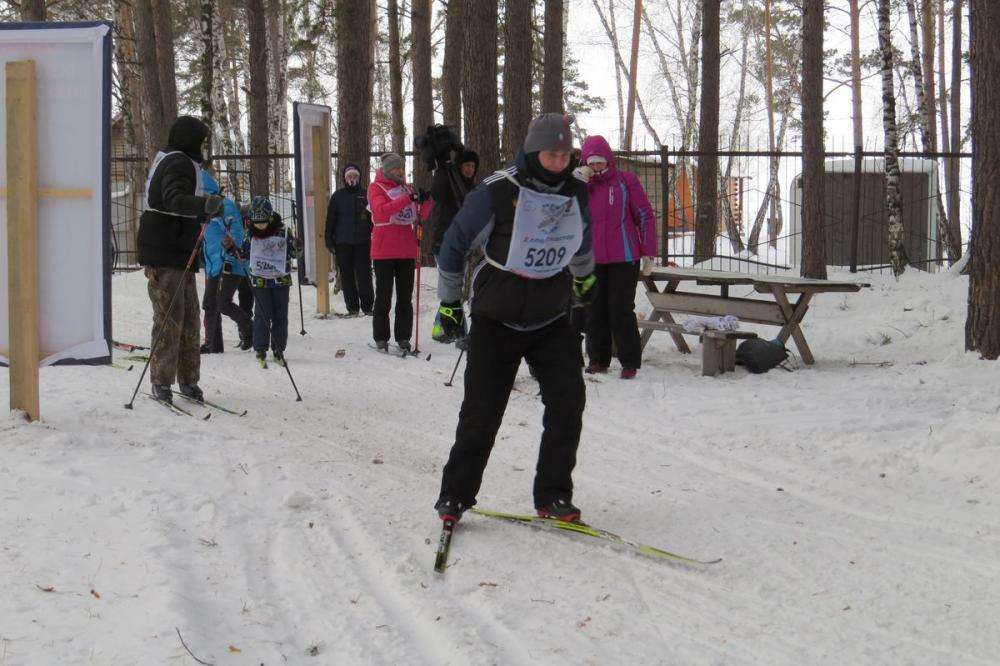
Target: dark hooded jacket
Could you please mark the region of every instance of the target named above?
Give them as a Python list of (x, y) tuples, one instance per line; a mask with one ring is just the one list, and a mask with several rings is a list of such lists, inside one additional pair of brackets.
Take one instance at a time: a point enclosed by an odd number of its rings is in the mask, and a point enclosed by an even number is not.
[(445, 233), (461, 207), (467, 194), (474, 189), (476, 182), (476, 175), (471, 178), (465, 178), (461, 172), (461, 164), (474, 161), (478, 172), (479, 162), (479, 155), (471, 150), (464, 150), (456, 164), (448, 164), (435, 170), (431, 187), (431, 195), (435, 202), (435, 207), (431, 216), (433, 237), (432, 252), (435, 256), (439, 253)]
[(180, 116), (170, 129), (167, 145), (159, 152), (147, 179), (146, 209), (141, 216), (137, 242), (139, 263), (144, 266), (157, 267), (184, 268), (197, 242), (204, 215), (206, 197), (201, 195), (200, 165), (204, 160), (200, 147), (210, 131), (200, 119), (189, 116)]
[(516, 186), (500, 172), (490, 175), (469, 194), (446, 234), (438, 258), (439, 296), (443, 302), (461, 301), (466, 257), (471, 249), (482, 247), (488, 257), (501, 264), (506, 263), (514, 226), (514, 217), (520, 187), (577, 198), (584, 226), (581, 246), (566, 269), (547, 279), (528, 279), (496, 267), (485, 261), (479, 264), (473, 278), (471, 312), (475, 315), (498, 321), (515, 329), (528, 330), (541, 328), (569, 312), (572, 278), (589, 276), (594, 269), (586, 185), (572, 176), (573, 162), (560, 174), (547, 173), (538, 164), (537, 153), (526, 154), (522, 151), (516, 156), (515, 163), (503, 171), (520, 184)]
[(349, 186), (343, 176), (348, 168), (353, 167), (361, 172), (355, 164), (346, 164), (340, 174), (343, 186), (332, 194), (327, 210), (325, 229), (325, 245), (333, 253), (337, 244), (345, 244), (358, 245), (370, 243), (372, 230), (371, 215), (367, 208), (367, 193), (360, 180), (356, 186)]

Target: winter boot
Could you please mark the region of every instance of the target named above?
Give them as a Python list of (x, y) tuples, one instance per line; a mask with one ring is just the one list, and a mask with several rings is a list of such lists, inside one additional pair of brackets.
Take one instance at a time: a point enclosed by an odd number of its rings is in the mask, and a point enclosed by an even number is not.
[(459, 521), (466, 508), (461, 502), (451, 497), (442, 496), (434, 506), (442, 520), (449, 520), (455, 522)]
[(187, 384), (181, 383), (179, 386), (180, 393), (193, 400), (200, 402), (204, 400), (203, 390), (196, 384)]
[(164, 385), (152, 384), (152, 393), (155, 399), (172, 405), (172, 391), (170, 385)]
[(388, 341), (384, 340), (376, 340), (375, 343), (376, 348), (381, 351), (386, 352), (388, 351)]
[(397, 343), (399, 347), (404, 353), (408, 353), (412, 351), (412, 347), (410, 341), (402, 341)]
[(584, 371), (588, 374), (603, 374), (608, 372), (608, 366), (602, 365), (598, 363), (594, 362), (590, 362)]
[(256, 357), (261, 368), (267, 368), (266, 357), (266, 351), (256, 351)]
[(634, 379), (637, 374), (637, 369), (633, 368), (625, 368), (623, 367), (620, 373), (620, 378), (625, 380)]
[(285, 366), (285, 362), (283, 354), (283, 351), (273, 350), (273, 357), (275, 361), (278, 365), (283, 367)]
[(564, 499), (558, 499), (544, 506), (536, 508), (537, 514), (541, 517), (554, 519), (569, 522), (580, 522), (581, 511), (569, 501)]

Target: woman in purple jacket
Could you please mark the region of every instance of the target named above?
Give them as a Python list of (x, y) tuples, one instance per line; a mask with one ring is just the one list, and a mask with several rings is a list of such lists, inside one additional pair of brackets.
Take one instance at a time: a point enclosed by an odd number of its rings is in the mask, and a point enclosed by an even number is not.
[(586, 373), (606, 373), (610, 365), (613, 339), (622, 366), (621, 379), (632, 379), (641, 365), (640, 337), (634, 311), (636, 287), (642, 258), (656, 255), (655, 217), (644, 189), (634, 174), (617, 170), (610, 146), (601, 135), (587, 137), (582, 146), (580, 171), (588, 183), (589, 206), (592, 222), (593, 251), (596, 264), (594, 293), (588, 314), (586, 345), (589, 362)]

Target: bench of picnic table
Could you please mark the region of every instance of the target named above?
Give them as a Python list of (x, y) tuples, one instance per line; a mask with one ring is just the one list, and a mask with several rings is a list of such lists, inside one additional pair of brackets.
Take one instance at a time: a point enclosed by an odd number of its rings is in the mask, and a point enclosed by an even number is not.
[(681, 324), (658, 321), (639, 320), (638, 324), (640, 328), (667, 331), (675, 335), (698, 335), (702, 343), (702, 376), (715, 376), (722, 373), (734, 371), (735, 367), (736, 340), (758, 338), (757, 334), (752, 332), (740, 331), (706, 329), (702, 331), (688, 331)]

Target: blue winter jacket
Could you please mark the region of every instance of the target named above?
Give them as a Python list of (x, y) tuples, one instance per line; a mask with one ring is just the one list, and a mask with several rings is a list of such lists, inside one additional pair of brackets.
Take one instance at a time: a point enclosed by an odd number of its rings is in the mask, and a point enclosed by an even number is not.
[[(227, 234), (233, 238), (235, 248), (242, 248), (245, 234), (243, 221), (239, 209), (231, 199), (225, 197), (222, 215), (211, 219), (205, 231), (202, 253), (206, 276), (212, 278), (218, 278), (224, 271), (241, 277), (246, 275), (245, 261), (240, 261), (234, 254), (223, 247), (222, 240)], [(216, 180), (206, 171), (202, 171), (203, 188), (206, 194), (219, 194), (220, 188)]]

